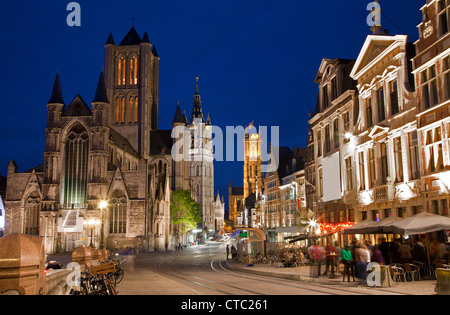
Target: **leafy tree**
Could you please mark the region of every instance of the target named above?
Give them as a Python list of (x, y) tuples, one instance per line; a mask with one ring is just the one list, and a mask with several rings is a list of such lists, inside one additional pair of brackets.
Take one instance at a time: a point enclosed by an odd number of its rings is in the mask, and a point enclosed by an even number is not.
[(198, 223), (202, 223), (201, 216), (201, 205), (196, 202), (191, 196), (189, 190), (177, 190), (172, 193), (170, 211), (171, 219), (173, 224), (177, 227), (179, 232), (183, 234), (187, 234), (189, 230), (196, 228)]

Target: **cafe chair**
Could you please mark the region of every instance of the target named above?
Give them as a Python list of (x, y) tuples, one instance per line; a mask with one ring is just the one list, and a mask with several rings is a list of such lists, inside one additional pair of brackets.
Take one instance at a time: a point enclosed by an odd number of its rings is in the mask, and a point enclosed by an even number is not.
[(404, 270), (400, 267), (392, 265), (389, 266), (389, 267), (393, 280), (397, 282), (401, 281), (402, 276), (404, 280), (405, 283), (406, 281), (406, 275)]
[(410, 263), (406, 263), (404, 265), (403, 264), (406, 276), (406, 277), (410, 276), (412, 282), (413, 281), (414, 283), (414, 279), (416, 275), (419, 277), (419, 281), (421, 280), (420, 271), (420, 267)]
[(350, 281), (350, 277), (354, 278), (353, 279), (353, 282), (355, 282), (355, 275), (354, 268), (353, 264), (352, 264), (346, 263), (348, 264), (344, 264), (343, 278), (343, 282), (345, 282), (345, 279), (346, 275), (349, 283)]

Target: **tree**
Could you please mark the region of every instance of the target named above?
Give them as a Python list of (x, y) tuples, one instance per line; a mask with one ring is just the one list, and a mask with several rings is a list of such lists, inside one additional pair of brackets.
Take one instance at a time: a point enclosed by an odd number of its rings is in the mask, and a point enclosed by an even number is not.
[(187, 234), (189, 230), (196, 228), (198, 223), (202, 223), (201, 214), (201, 205), (196, 202), (191, 196), (189, 190), (177, 190), (172, 193), (170, 210), (171, 220), (175, 227), (177, 227), (180, 234)]

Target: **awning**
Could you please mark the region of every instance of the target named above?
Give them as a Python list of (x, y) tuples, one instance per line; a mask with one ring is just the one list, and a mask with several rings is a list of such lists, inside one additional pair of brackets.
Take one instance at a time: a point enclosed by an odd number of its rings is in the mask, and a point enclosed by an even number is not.
[(304, 234), (300, 235), (294, 238), (290, 241), (289, 240), (289, 244), (295, 243), (295, 242), (304, 240), (309, 239), (318, 239), (323, 238), (334, 235), (336, 233), (329, 233), (327, 234), (323, 234), (319, 235), (315, 234), (316, 235)]
[(378, 222), (370, 219), (366, 219), (366, 220), (360, 222), (356, 224), (351, 227), (347, 228), (344, 230), (344, 234), (366, 234), (369, 227), (370, 228), (372, 227)]
[(291, 227), (277, 227), (276, 230), (277, 233), (306, 233), (307, 231), (307, 227), (305, 226), (295, 226)]
[(399, 217), (388, 217), (379, 221), (367, 220), (361, 222), (351, 227), (344, 230), (344, 234), (381, 234), (388, 233), (383, 230), (384, 227), (399, 221), (404, 220)]
[(411, 235), (431, 233), (431, 232), (442, 231), (450, 230), (450, 217), (433, 214), (426, 212), (422, 212), (415, 215), (398, 221), (382, 227), (382, 233), (390, 233)]

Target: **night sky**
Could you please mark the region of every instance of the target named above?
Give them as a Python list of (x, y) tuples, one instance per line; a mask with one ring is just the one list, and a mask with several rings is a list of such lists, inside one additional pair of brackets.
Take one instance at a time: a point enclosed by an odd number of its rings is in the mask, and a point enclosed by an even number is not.
[[(316, 105), (318, 88), (314, 81), (322, 58), (337, 58), (356, 59), (367, 35), (371, 33), (366, 22), (368, 0), (314, 1), (286, 0), (281, 1), (243, 0), (118, 1), (78, 0), (81, 7), (81, 27), (69, 27), (66, 22), (67, 15), (66, 6), (71, 1), (3, 1), (0, 5), (0, 89), (1, 93), (0, 138), (0, 174), (6, 177), (8, 162), (15, 160), (21, 173), (43, 163), (44, 142), (46, 122), (46, 104), (50, 97), (55, 75), (59, 70), (64, 99), (67, 106), (79, 93), (89, 105), (94, 96), (99, 74), (104, 66), (104, 44), (111, 31), (117, 45), (129, 31), (133, 23), (140, 36), (147, 30), (152, 45), (156, 45), (160, 59), (160, 84), (159, 123), (160, 129), (170, 129), (178, 99), (183, 110), (190, 116), (195, 88), (195, 77), (198, 77), (204, 115), (210, 114), (212, 123), (225, 129), (225, 126), (245, 126), (253, 121), (256, 126), (280, 126), (280, 145), (306, 147), (309, 113)], [(421, 9), (426, 0), (382, 0), (382, 25), (392, 34), (407, 34), (413, 43), (418, 39), (417, 25), (421, 22)], [(228, 185), (231, 180), (235, 186), (242, 186), (243, 162), (215, 162), (215, 190), (228, 199)]]

